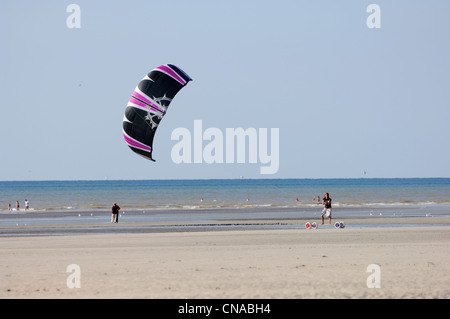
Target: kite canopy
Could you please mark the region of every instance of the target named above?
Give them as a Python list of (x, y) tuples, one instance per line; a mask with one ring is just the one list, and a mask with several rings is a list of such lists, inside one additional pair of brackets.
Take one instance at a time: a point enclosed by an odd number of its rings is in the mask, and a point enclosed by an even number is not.
[(153, 161), (152, 154), (152, 145), (155, 132), (161, 120), (165, 114), (170, 103), (175, 96), (188, 82), (192, 80), (186, 73), (179, 68), (170, 64), (157, 66), (141, 80), (135, 89), (130, 98), (126, 108), (123, 120), (123, 135), (126, 142), (133, 151), (142, 156)]

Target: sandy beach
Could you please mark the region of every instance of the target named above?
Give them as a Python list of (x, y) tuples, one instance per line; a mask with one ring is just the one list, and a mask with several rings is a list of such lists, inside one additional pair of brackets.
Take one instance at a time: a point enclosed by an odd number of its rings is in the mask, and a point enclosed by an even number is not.
[[(89, 235), (4, 237), (0, 239), (0, 298), (287, 298), (450, 298), (450, 226), (448, 217), (434, 218), (432, 226), (429, 218), (411, 218), (407, 227), (396, 227), (397, 219), (365, 220), (365, 224), (385, 222), (395, 226), (389, 227), (347, 227), (343, 229), (320, 227), (316, 230), (296, 229), (247, 229), (243, 230), (102, 234)], [(362, 220), (346, 220), (348, 224), (356, 224)], [(376, 283), (380, 284), (380, 288), (369, 288)]]

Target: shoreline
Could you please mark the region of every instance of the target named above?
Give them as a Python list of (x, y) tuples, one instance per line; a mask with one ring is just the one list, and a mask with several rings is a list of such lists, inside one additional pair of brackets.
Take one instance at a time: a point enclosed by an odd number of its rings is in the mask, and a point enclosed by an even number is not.
[(362, 229), (375, 228), (414, 227), (437, 227), (450, 226), (450, 217), (444, 216), (411, 216), (407, 217), (393, 216), (376, 216), (333, 218), (330, 226), (326, 218), (323, 226), (319, 217), (291, 217), (287, 216), (273, 217), (265, 217), (260, 215), (237, 218), (233, 215), (229, 216), (218, 215), (208, 216), (194, 216), (189, 213), (184, 213), (182, 217), (177, 216), (171, 219), (151, 218), (154, 216), (146, 216), (127, 214), (120, 216), (119, 223), (115, 224), (110, 223), (110, 214), (93, 215), (86, 213), (84, 217), (71, 214), (53, 218), (46, 216), (36, 216), (20, 219), (9, 216), (9, 223), (4, 219), (0, 226), (0, 238), (13, 237), (44, 236), (62, 236), (104, 234), (131, 234), (187, 232), (235, 231), (256, 230), (289, 230), (306, 231), (305, 222), (314, 222), (318, 225), (318, 229), (324, 229), (333, 230), (335, 222), (344, 222), (346, 229), (358, 228)]
[[(263, 206), (258, 207), (250, 206), (204, 207), (186, 208), (179, 207), (165, 208), (153, 208), (149, 207), (135, 208), (122, 207), (119, 213), (139, 214), (143, 213), (148, 214), (194, 214), (237, 213), (241, 214), (252, 213), (291, 213), (300, 216), (319, 216), (324, 205), (318, 205), (313, 207), (303, 206)], [(357, 217), (365, 217), (381, 215), (397, 217), (406, 216), (416, 216), (422, 214), (423, 217), (427, 214), (434, 215), (450, 216), (450, 205), (446, 204), (441, 204), (437, 205), (386, 205), (333, 207), (333, 216), (339, 216), (346, 217), (350, 216)], [(55, 217), (70, 216), (76, 214), (110, 214), (110, 208), (106, 209), (61, 209), (37, 210), (31, 208), (28, 210), (22, 209), (15, 211), (0, 210), (0, 218), (7, 218), (20, 216), (51, 217)]]
[[(4, 212), (0, 213), (0, 237), (21, 236), (82, 235), (90, 234), (123, 233), (192, 232), (269, 229), (293, 229), (304, 230), (306, 222), (316, 222), (320, 228), (331, 227), (327, 225), (321, 226), (320, 210), (316, 208), (268, 207), (259, 208), (249, 207), (236, 209), (228, 208), (223, 208), (136, 210), (121, 209), (118, 224), (110, 224), (111, 214), (110, 210), (67, 210)], [(437, 226), (450, 225), (450, 208), (446, 205), (431, 206), (381, 207), (375, 210), (371, 207), (366, 208), (354, 207), (343, 209), (333, 209), (332, 218), (332, 224), (343, 221), (347, 228), (356, 228), (406, 226)], [(325, 224), (329, 223), (327, 218)]]

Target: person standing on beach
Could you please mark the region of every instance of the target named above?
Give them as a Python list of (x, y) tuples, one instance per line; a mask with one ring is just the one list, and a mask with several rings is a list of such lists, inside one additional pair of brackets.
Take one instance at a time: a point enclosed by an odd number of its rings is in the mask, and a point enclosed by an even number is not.
[(25, 199), (25, 210), (28, 210), (29, 208), (29, 203), (27, 199)]
[(322, 201), (324, 208), (322, 211), (321, 216), (322, 226), (324, 223), (324, 218), (327, 217), (329, 218), (329, 223), (331, 226), (331, 212), (332, 208), (331, 203), (332, 199), (329, 197), (329, 193), (325, 193), (324, 197)]
[(19, 211), (19, 201), (16, 201), (16, 210)]
[(118, 223), (118, 219), (120, 207), (115, 203), (114, 203), (112, 207), (112, 212), (111, 223)]

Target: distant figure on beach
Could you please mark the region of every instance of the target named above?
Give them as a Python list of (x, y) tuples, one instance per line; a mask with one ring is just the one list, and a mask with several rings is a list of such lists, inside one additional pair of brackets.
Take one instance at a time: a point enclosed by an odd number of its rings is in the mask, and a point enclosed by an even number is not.
[(321, 216), (322, 226), (324, 223), (324, 218), (327, 217), (329, 218), (329, 223), (331, 226), (331, 212), (332, 208), (331, 203), (332, 199), (329, 197), (329, 193), (325, 193), (324, 197), (322, 201), (324, 208), (322, 211)]
[(120, 208), (115, 202), (112, 207), (112, 210), (111, 223), (118, 223), (119, 212)]
[(8, 211), (11, 211), (11, 205), (12, 204), (8, 203)]
[(25, 199), (25, 210), (28, 210), (29, 208), (29, 203), (27, 199)]
[(19, 201), (16, 201), (16, 210), (19, 211)]

